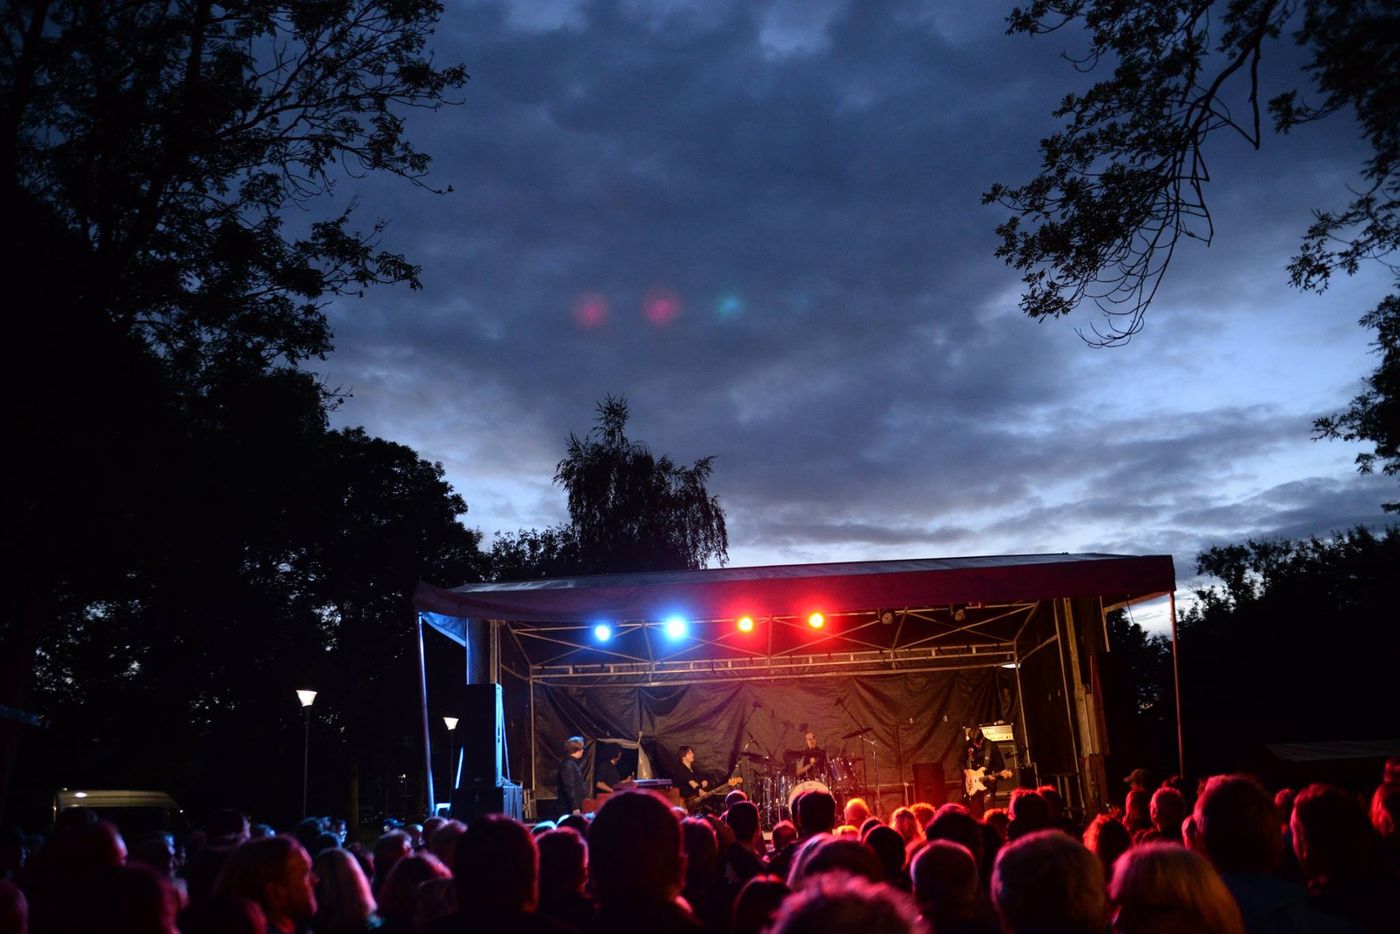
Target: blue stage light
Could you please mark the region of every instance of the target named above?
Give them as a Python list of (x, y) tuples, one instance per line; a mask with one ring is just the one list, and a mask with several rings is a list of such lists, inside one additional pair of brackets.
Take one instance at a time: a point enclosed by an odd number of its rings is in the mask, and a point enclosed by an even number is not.
[(678, 616), (673, 616), (664, 621), (664, 630), (667, 637), (673, 640), (684, 638), (687, 632), (688, 625), (685, 619)]
[(594, 636), (597, 641), (602, 642), (609, 641), (613, 634), (612, 627), (606, 623), (599, 623), (594, 626), (593, 631)]

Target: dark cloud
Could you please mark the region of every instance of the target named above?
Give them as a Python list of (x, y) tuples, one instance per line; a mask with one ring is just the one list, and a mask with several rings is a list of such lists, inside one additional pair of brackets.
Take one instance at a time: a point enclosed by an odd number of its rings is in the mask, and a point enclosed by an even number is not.
[[(633, 434), (680, 460), (716, 455), (713, 489), (724, 500), (739, 560), (1085, 549), (1170, 551), (1180, 561), (1201, 543), (1263, 531), (1311, 532), (1376, 517), (1384, 485), (1354, 478), (1342, 445), (1329, 457), (1307, 441), (1311, 418), (1344, 402), (1348, 384), (1368, 362), (1351, 324), (1362, 308), (1333, 296), (1302, 308), (1281, 271), (1308, 213), (1354, 173), (1357, 146), (1348, 135), (1270, 142), (1261, 155), (1230, 143), (1217, 156), (1221, 240), (1209, 251), (1184, 248), (1146, 334), (1123, 351), (1093, 352), (1073, 335), (1074, 322), (1029, 323), (1015, 311), (1017, 276), (994, 259), (996, 212), (979, 205), (990, 182), (1028, 178), (1060, 94), (1085, 82), (1058, 55), (1074, 46), (1072, 33), (1040, 40), (1005, 37), (997, 5), (896, 2), (639, 3), (597, 0), (554, 5), (450, 4), (439, 34), (438, 59), (465, 61), (473, 75), (463, 106), (410, 118), (415, 136), (436, 158), (433, 183), (455, 187), (446, 197), (376, 179), (358, 187), (363, 214), (391, 220), (386, 243), (425, 265), (423, 292), (382, 292), (332, 308), (338, 351), (325, 367), (326, 380), (355, 392), (338, 416), (441, 460), (486, 533), (560, 520), (564, 498), (549, 482), (568, 433), (586, 430), (603, 395), (624, 393), (633, 405)], [(648, 322), (643, 309), (659, 293), (675, 301), (680, 313), (665, 327)], [(601, 325), (581, 328), (574, 316), (582, 296), (594, 296)], [(1305, 380), (1286, 370), (1297, 359), (1319, 360)], [(1338, 345), (1322, 361), (1317, 341)]]

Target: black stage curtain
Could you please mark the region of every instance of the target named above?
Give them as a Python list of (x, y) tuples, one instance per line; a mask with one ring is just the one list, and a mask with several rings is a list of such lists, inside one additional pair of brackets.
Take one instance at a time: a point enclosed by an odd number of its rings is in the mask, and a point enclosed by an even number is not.
[[(554, 796), (554, 778), (567, 736), (643, 738), (658, 777), (670, 777), (676, 767), (678, 747), (690, 744), (697, 752), (695, 771), (719, 779), (738, 773), (751, 785), (763, 766), (744, 754), (771, 755), (779, 765), (785, 751), (802, 749), (808, 728), (828, 754), (849, 754), (862, 785), (873, 789), (877, 771), (887, 801), (898, 803), (901, 782), (912, 782), (912, 765), (917, 762), (940, 763), (946, 775), (956, 776), (964, 741), (963, 726), (998, 720), (1013, 721), (1016, 704), (1014, 672), (996, 668), (870, 676), (837, 676), (651, 687), (535, 685), (535, 756), (538, 797)], [(868, 726), (871, 730), (862, 736), (849, 735)]]

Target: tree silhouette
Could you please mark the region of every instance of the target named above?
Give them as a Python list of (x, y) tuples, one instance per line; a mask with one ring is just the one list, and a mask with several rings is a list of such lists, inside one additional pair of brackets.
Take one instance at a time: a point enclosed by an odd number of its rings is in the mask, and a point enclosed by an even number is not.
[[(1041, 142), (1042, 167), (1025, 185), (994, 184), (982, 200), (1009, 208), (1012, 214), (999, 228), (998, 256), (1023, 273), (1022, 311), (1033, 318), (1060, 317), (1089, 301), (1104, 314), (1107, 327), (1091, 324), (1091, 342), (1104, 346), (1124, 342), (1139, 332), (1181, 240), (1213, 241), (1215, 232), (1208, 201), (1209, 143), (1223, 134), (1262, 147), (1265, 109), (1279, 134), (1344, 111), (1354, 115), (1371, 152), (1360, 168), (1361, 186), (1347, 190), (1343, 208), (1317, 211), (1288, 270), (1294, 286), (1323, 292), (1335, 273), (1355, 274), (1366, 260), (1381, 262), (1400, 285), (1400, 268), (1393, 259), (1400, 245), (1400, 75), (1393, 52), (1400, 40), (1400, 20), (1392, 3), (1369, 0), (1161, 0), (1128, 4), (1112, 0), (1034, 0), (1009, 16), (1009, 32), (1041, 36), (1083, 21), (1089, 48), (1071, 62), (1085, 73), (1105, 63), (1113, 72), (1082, 94), (1069, 93), (1054, 114), (1065, 126)], [(1360, 317), (1361, 326), (1375, 330), (1382, 362), (1346, 412), (1316, 421), (1314, 437), (1373, 442), (1376, 450), (1359, 454), (1356, 466), (1364, 474), (1380, 462), (1388, 474), (1400, 473), (1400, 402), (1396, 398), (1400, 297), (1397, 292)], [(1298, 79), (1314, 83), (1313, 99), (1286, 83), (1270, 90), (1261, 62), (1288, 34), (1307, 54)]]
[(626, 437), (629, 410), (625, 399), (609, 396), (597, 406), (597, 426), (584, 436), (570, 435), (566, 455), (558, 464), (554, 480), (567, 491), (570, 522), (566, 526), (502, 536), (493, 547), (493, 574), (499, 579), (560, 575), (705, 568), (711, 561), (728, 561), (725, 515), (717, 499), (706, 490), (714, 458), (702, 458), (689, 467), (679, 466), (668, 457), (655, 457), (646, 445)]
[[(5, 458), (0, 484), (4, 504), (3, 559), (12, 579), (0, 618), (0, 704), (24, 710), (35, 660), (61, 667), (64, 649), (110, 644), (114, 664), (126, 658), (122, 613), (150, 597), (140, 592), (164, 568), (198, 571), (194, 578), (164, 577), (166, 586), (263, 592), (298, 586), (286, 571), (309, 543), (291, 541), (304, 503), (279, 494), (298, 488), (315, 459), (290, 456), (328, 443), (325, 410), (335, 394), (297, 367), (331, 349), (323, 303), (379, 283), (417, 284), (417, 266), (381, 247), (382, 220), (358, 231), (335, 183), (344, 174), (387, 173), (421, 186), (430, 161), (405, 136), (404, 111), (440, 107), (467, 78), (460, 67), (437, 67), (425, 46), (442, 7), (432, 0), (339, 0), (327, 4), (189, 0), (168, 4), (19, 0), (0, 13), (0, 169), (0, 212), (17, 236), (0, 258), (12, 308), (9, 337), (28, 366), (4, 368), (3, 385), (17, 457)], [(0, 801), (4, 801), (15, 759), (17, 724), (0, 718)], [(257, 604), (240, 620), (303, 625)], [(143, 680), (128, 663), (126, 681)], [(259, 442), (288, 439), (285, 449)]]

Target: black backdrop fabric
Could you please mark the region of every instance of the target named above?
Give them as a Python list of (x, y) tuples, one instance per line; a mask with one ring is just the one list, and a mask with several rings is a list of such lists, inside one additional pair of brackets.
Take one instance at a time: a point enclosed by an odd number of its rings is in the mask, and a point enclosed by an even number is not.
[[(718, 779), (736, 771), (752, 784), (757, 765), (740, 753), (771, 754), (779, 764), (784, 751), (802, 749), (808, 728), (830, 755), (843, 752), (853, 757), (863, 785), (874, 789), (877, 766), (887, 808), (900, 801), (900, 782), (912, 782), (912, 765), (917, 762), (940, 763), (946, 775), (956, 776), (964, 740), (963, 726), (1013, 718), (1016, 702), (1014, 673), (997, 668), (869, 676), (824, 676), (816, 678), (658, 686), (562, 686), (540, 683), (534, 684), (536, 793), (543, 800), (555, 795), (555, 775), (567, 736), (636, 738), (640, 731), (658, 777), (672, 777), (680, 745), (691, 745), (696, 751), (695, 771)], [(848, 735), (866, 726), (873, 729), (863, 737)]]

